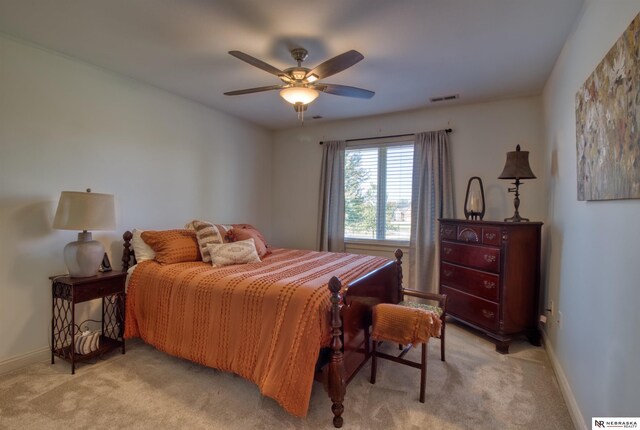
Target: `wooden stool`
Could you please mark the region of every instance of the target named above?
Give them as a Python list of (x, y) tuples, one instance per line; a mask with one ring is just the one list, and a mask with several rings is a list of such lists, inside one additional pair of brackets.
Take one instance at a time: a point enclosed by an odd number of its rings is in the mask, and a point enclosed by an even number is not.
[(431, 311), (435, 313), (440, 318), (441, 324), (441, 328), (439, 336), (434, 336), (440, 339), (441, 361), (445, 361), (445, 344), (446, 322), (446, 302), (447, 298), (445, 294), (429, 293), (403, 288), (402, 291), (402, 295), (417, 297), (421, 299), (430, 300), (438, 303), (436, 305), (432, 305), (425, 303), (403, 300), (398, 305), (407, 307), (411, 307)]
[[(425, 403), (426, 370), (427, 362), (426, 343), (430, 337), (436, 337), (440, 335), (441, 323), (440, 318), (436, 313), (426, 310), (416, 308), (384, 303), (373, 306), (373, 327), (371, 336), (373, 345), (372, 352), (371, 383), (375, 385), (377, 369), (377, 358), (382, 358), (413, 367), (421, 370), (420, 402)], [(384, 341), (389, 341), (406, 346), (398, 357), (377, 351), (377, 343)], [(422, 342), (422, 358), (420, 364), (403, 358), (413, 346)]]

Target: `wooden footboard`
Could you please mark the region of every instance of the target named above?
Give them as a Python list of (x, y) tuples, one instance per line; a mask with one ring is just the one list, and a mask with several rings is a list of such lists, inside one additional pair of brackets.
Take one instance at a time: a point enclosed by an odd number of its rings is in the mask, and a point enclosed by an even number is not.
[(331, 293), (331, 338), (330, 357), (328, 365), (323, 368), (326, 373), (322, 378), (332, 402), (333, 421), (334, 427), (338, 428), (342, 427), (344, 421), (342, 415), (344, 408), (343, 403), (346, 392), (346, 386), (366, 363), (370, 356), (370, 345), (369, 332), (371, 324), (371, 308), (379, 303), (398, 303), (402, 282), (402, 250), (397, 250), (395, 254), (396, 260), (352, 282), (341, 295), (342, 285), (337, 276), (331, 279), (328, 286)]

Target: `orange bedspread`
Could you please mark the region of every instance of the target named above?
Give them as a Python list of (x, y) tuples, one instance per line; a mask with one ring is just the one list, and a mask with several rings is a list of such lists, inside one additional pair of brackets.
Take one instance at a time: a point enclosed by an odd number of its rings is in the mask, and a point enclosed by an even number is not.
[(235, 373), (257, 384), (262, 394), (277, 400), (290, 414), (306, 417), (313, 381), (315, 364), (321, 346), (329, 344), (329, 300), (328, 281), (334, 275), (340, 278), (344, 286), (390, 261), (385, 258), (349, 254), (280, 249), (275, 250), (260, 263), (213, 268), (209, 263), (195, 262), (161, 265), (153, 261), (141, 262), (130, 277), (126, 306), (126, 338), (139, 337), (163, 351), (207, 366)]

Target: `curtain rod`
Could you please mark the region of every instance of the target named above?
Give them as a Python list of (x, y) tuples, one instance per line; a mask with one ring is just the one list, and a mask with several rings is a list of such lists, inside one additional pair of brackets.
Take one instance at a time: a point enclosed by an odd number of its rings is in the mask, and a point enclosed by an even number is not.
[[(393, 138), (406, 137), (415, 136), (415, 132), (410, 134), (404, 134), (394, 135), (380, 136), (363, 138), (353, 139), (347, 139), (346, 142), (359, 141), (363, 141), (380, 139)], [(452, 133), (452, 128), (448, 128), (444, 130), (447, 133)], [(321, 145), (325, 142), (324, 141), (320, 141), (320, 145)]]

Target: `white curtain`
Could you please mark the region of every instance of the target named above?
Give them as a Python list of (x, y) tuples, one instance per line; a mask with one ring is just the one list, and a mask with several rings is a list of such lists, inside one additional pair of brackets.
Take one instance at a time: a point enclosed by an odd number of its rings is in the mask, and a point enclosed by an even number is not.
[(428, 292), (438, 292), (438, 247), (437, 222), (438, 218), (449, 218), (454, 216), (454, 198), (453, 194), (451, 160), (450, 155), (448, 133), (442, 130), (431, 132), (417, 133), (415, 139), (413, 169), (412, 203), (411, 222), (409, 284), (412, 288)]
[(345, 164), (345, 155), (346, 141), (324, 141), (323, 146), (323, 152), (320, 185), (317, 245), (317, 249), (321, 251), (344, 252), (344, 223), (345, 201), (344, 186)]

